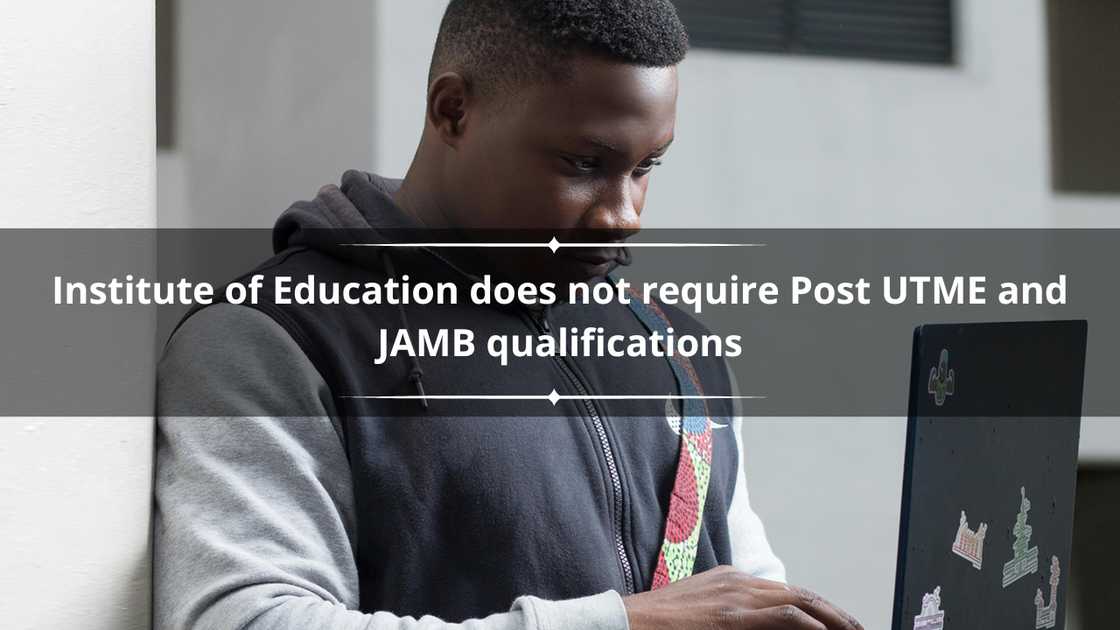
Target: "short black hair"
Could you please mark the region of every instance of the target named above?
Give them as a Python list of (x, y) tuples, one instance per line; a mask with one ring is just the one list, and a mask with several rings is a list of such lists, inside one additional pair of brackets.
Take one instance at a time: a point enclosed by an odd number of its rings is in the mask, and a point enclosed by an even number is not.
[(588, 53), (619, 61), (647, 67), (667, 67), (679, 64), (688, 51), (688, 37), (671, 0), (451, 0), (442, 19), (429, 74), (429, 83), (444, 71), (460, 72), (479, 93), (494, 93), (499, 86), (508, 86), (542, 77), (561, 78), (565, 75), (565, 62), (577, 53)]

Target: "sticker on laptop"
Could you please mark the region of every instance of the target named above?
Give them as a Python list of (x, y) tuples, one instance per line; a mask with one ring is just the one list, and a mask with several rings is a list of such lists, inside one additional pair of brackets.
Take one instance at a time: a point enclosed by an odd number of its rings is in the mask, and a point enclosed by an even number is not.
[(941, 587), (937, 586), (932, 593), (928, 593), (923, 596), (921, 612), (915, 617), (914, 624), (914, 630), (944, 630), (944, 617), (945, 613), (941, 609)]
[(1014, 557), (1003, 566), (1003, 577), (1002, 584), (1005, 588), (1019, 579), (1030, 574), (1036, 573), (1038, 569), (1038, 546), (1030, 547), (1030, 540), (1033, 528), (1027, 524), (1028, 514), (1031, 508), (1031, 503), (1026, 495), (1025, 487), (1021, 487), (1021, 505), (1013, 530), (1015, 540), (1012, 547)]
[(1060, 577), (1059, 559), (1053, 555), (1051, 565), (1051, 575), (1049, 580), (1050, 590), (1049, 603), (1044, 606), (1045, 600), (1042, 589), (1037, 589), (1035, 600), (1036, 612), (1036, 630), (1054, 628), (1056, 624), (1058, 603), (1057, 594)]
[(943, 406), (949, 396), (955, 395), (955, 370), (949, 367), (949, 353), (948, 349), (941, 349), (938, 365), (931, 368), (928, 386), (928, 393), (932, 396), (937, 407)]
[(957, 534), (952, 546), (953, 553), (970, 562), (975, 569), (981, 570), (982, 566), (984, 541), (988, 527), (986, 523), (981, 523), (975, 532), (969, 528), (966, 512), (962, 509)]

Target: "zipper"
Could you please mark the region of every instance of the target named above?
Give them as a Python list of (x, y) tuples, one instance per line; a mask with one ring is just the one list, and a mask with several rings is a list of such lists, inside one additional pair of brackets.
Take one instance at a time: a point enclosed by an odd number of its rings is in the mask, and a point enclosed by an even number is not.
[[(589, 397), (589, 390), (577, 374), (562, 357), (553, 357), (561, 371), (576, 390), (593, 425), (606, 462), (612, 493), (612, 519), (614, 527), (614, 539), (617, 557), (621, 567), (627, 596), (635, 592), (634, 573), (625, 547), (623, 527), (623, 494), (621, 478), (610, 440), (601, 415), (594, 403)], [(547, 310), (530, 311), (530, 318), (540, 331), (551, 335), (551, 326), (546, 315)]]
[[(576, 390), (593, 425), (607, 465), (612, 493), (612, 517), (614, 528), (614, 539), (617, 559), (621, 567), (624, 580), (625, 595), (634, 594), (636, 590), (634, 572), (625, 547), (623, 527), (623, 494), (621, 478), (610, 439), (601, 416), (593, 401), (589, 397), (589, 390), (575, 371), (562, 357), (552, 357), (561, 371)], [(552, 328), (547, 316), (548, 305), (538, 309), (524, 307), (529, 319), (539, 331), (551, 336)], [(449, 267), (468, 278), (478, 280), (477, 276), (466, 272), (431, 248), (422, 249)]]
[[(575, 371), (561, 356), (552, 358), (579, 395), (586, 411), (591, 420), (607, 465), (612, 494), (612, 519), (614, 527), (614, 539), (617, 559), (621, 567), (624, 580), (625, 595), (634, 594), (636, 590), (634, 572), (625, 547), (623, 525), (623, 492), (620, 474), (612, 446), (601, 415), (593, 402), (589, 397), (589, 390)], [(529, 319), (539, 331), (552, 336), (552, 328), (547, 315), (549, 307), (537, 308), (524, 307)], [(469, 278), (477, 280), (477, 276), (467, 273), (438, 253), (428, 247), (425, 251), (451, 268)]]

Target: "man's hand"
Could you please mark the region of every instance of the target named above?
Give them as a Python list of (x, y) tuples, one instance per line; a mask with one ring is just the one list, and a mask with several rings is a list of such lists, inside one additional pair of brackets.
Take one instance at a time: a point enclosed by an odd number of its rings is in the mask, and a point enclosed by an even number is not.
[(624, 600), (632, 630), (862, 630), (862, 625), (848, 614), (808, 590), (753, 577), (728, 566), (721, 566), (676, 582), (660, 589), (628, 596)]

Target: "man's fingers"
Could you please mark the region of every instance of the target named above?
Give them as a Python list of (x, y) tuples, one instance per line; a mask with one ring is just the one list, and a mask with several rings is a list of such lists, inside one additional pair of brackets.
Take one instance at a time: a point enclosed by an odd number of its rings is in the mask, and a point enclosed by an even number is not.
[(746, 615), (757, 623), (764, 624), (759, 628), (769, 628), (771, 623), (782, 622), (776, 628), (814, 628), (818, 630), (863, 630), (862, 625), (850, 615), (810, 590), (746, 575), (729, 567), (713, 569), (709, 576), (717, 577), (721, 591), (729, 595), (740, 597), (739, 604), (753, 610)]
[(864, 630), (863, 625), (851, 615), (815, 593), (799, 587), (793, 587), (795, 592), (798, 592), (802, 598), (815, 603), (821, 610), (829, 611), (836, 615), (840, 623), (837, 627), (843, 630)]
[(788, 591), (794, 588), (784, 583), (758, 578), (751, 578), (751, 586), (758, 589), (763, 590)]
[(795, 605), (786, 604), (753, 611), (746, 616), (750, 622), (748, 627), (763, 630), (830, 630), (825, 625)]
[(848, 614), (809, 590), (798, 587), (789, 587), (785, 591), (771, 590), (761, 590), (756, 592), (756, 597), (770, 607), (776, 607), (793, 606), (807, 614), (820, 623), (828, 630), (863, 630), (862, 626)]

